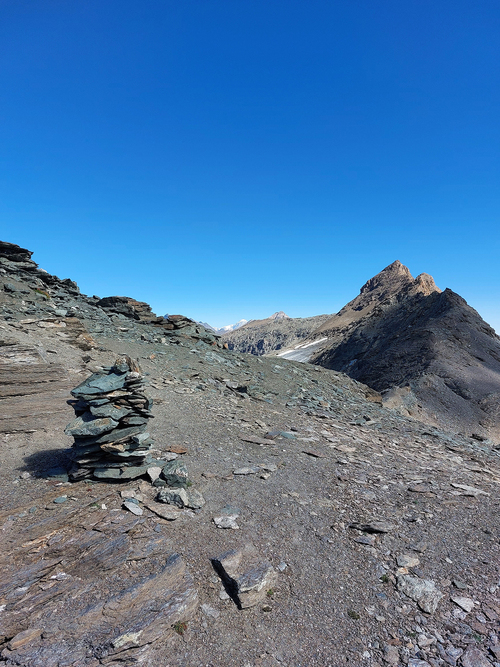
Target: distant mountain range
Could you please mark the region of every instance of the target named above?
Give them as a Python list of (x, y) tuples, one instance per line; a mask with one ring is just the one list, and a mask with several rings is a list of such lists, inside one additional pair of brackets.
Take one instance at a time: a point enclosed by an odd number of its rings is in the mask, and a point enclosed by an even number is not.
[(228, 332), (237, 330), (246, 324), (247, 324), (248, 320), (242, 319), (241, 320), (234, 324), (224, 326), (219, 329), (216, 330), (216, 334), (217, 333), (221, 335)]
[(282, 310), (265, 319), (257, 320), (252, 320), (235, 331), (225, 333), (222, 340), (228, 344), (229, 349), (250, 353), (260, 356), (301, 343), (305, 339), (322, 324), (329, 319), (332, 315), (323, 315), (307, 318), (290, 318)]
[(278, 311), (271, 316), (265, 320), (252, 320), (240, 319), (237, 323), (224, 326), (218, 329), (207, 323), (203, 322), (198, 322), (207, 329), (216, 333), (222, 335), (235, 331), (248, 324), (252, 324), (256, 322), (266, 321), (277, 321), (281, 320), (290, 319), (283, 311)]
[(200, 324), (206, 329), (215, 333), (219, 335), (229, 332), (234, 331), (245, 325), (249, 321), (243, 319), (234, 324), (227, 325), (218, 329), (209, 324), (205, 322), (197, 322)]

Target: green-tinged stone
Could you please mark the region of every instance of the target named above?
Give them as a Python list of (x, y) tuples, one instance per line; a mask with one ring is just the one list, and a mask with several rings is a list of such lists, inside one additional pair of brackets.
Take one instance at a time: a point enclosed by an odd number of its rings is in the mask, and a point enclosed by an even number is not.
[(95, 469), (93, 473), (94, 477), (101, 479), (133, 479), (145, 475), (150, 464), (138, 467), (129, 467), (122, 469), (113, 468)]
[(123, 373), (118, 374), (113, 372), (106, 375), (101, 373), (95, 373), (71, 391), (72, 395), (77, 398), (81, 396), (89, 396), (108, 393), (115, 390), (123, 388), (127, 376)]
[(112, 403), (107, 402), (106, 404), (99, 406), (91, 406), (90, 411), (94, 417), (104, 418), (108, 417), (118, 421), (133, 412), (129, 409), (124, 407), (115, 407)]
[(82, 415), (74, 419), (66, 428), (64, 432), (68, 435), (75, 437), (99, 436), (105, 433), (108, 433), (118, 426), (118, 422), (108, 417), (100, 418), (94, 418), (90, 412), (87, 412)]
[(204, 506), (206, 502), (204, 498), (200, 492), (195, 489), (187, 489), (188, 502), (186, 504), (187, 507), (194, 509), (198, 509)]
[(131, 448), (127, 451), (121, 452), (114, 452), (109, 456), (117, 457), (120, 459), (128, 459), (132, 458), (143, 457), (147, 455), (151, 447), (145, 448), (142, 445), (140, 449), (138, 446), (135, 448)]
[(170, 487), (178, 488), (179, 487), (187, 488), (190, 484), (188, 476), (188, 472), (184, 464), (178, 460), (173, 460), (166, 464), (162, 471), (162, 476)]
[(133, 426), (126, 428), (116, 428), (109, 433), (99, 436), (84, 438), (78, 438), (76, 444), (80, 447), (86, 447), (97, 444), (103, 444), (115, 442), (138, 435), (145, 430), (145, 426)]
[(92, 407), (96, 407), (104, 405), (110, 403), (109, 399), (105, 398), (100, 398), (102, 399), (93, 399), (89, 401), (89, 405)]
[(183, 488), (169, 488), (171, 489), (166, 488), (159, 491), (156, 497), (156, 501), (167, 504), (175, 505), (180, 508), (187, 506), (189, 501), (187, 491)]

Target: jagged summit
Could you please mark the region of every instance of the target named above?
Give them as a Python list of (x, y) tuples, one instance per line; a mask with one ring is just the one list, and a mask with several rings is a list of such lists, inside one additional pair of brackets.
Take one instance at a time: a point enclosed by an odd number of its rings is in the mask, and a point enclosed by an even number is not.
[(429, 293), (433, 291), (440, 291), (436, 286), (433, 279), (430, 275), (423, 273), (414, 279), (408, 268), (398, 260), (386, 267), (380, 272), (365, 283), (360, 290), (360, 295), (377, 291), (381, 297), (387, 297), (393, 294), (406, 290), (423, 291)]
[(383, 286), (386, 287), (397, 287), (401, 284), (409, 284), (413, 279), (409, 270), (409, 269), (398, 260), (397, 260), (386, 267), (376, 275), (368, 280), (361, 288), (360, 293), (361, 294), (372, 291)]

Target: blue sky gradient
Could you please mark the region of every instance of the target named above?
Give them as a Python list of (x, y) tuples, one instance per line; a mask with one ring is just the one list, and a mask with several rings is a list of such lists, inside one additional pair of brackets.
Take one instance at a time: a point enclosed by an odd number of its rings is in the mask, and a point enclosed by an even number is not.
[(463, 296), (500, 332), (500, 5), (497, 0), (334, 0), (181, 0), (84, 0), (2, 0), (0, 10), (0, 238), (35, 250), (34, 259), (51, 273), (75, 279), (86, 294), (127, 295), (149, 302), (158, 314), (178, 312), (220, 326), (239, 320), (264, 317), (279, 309), (294, 317), (334, 312), (355, 296), (365, 281), (397, 258), (414, 273), (429, 272), (441, 288), (449, 287)]

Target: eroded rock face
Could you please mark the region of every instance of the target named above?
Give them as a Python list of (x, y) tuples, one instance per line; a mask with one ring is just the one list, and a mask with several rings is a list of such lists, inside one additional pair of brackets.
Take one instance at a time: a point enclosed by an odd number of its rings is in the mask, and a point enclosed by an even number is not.
[(0, 336), (0, 433), (12, 433), (29, 431), (39, 426), (42, 418), (60, 410), (60, 405), (67, 390), (69, 381), (67, 370), (57, 363), (50, 363), (48, 356), (35, 346), (21, 343), (15, 337)]
[(89, 351), (96, 346), (93, 334), (105, 333), (112, 338), (135, 340), (139, 339), (159, 343), (173, 337), (178, 342), (195, 338), (216, 347), (221, 347), (218, 336), (184, 316), (175, 316), (169, 321), (155, 315), (148, 304), (129, 297), (113, 296), (102, 298), (81, 294), (77, 284), (69, 279), (61, 279), (39, 267), (31, 258), (32, 252), (16, 245), (0, 241), (0, 318), (30, 327), (57, 328), (73, 344), (83, 350)]

